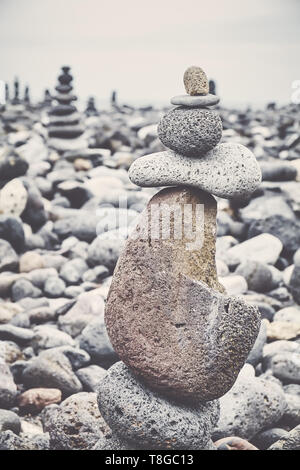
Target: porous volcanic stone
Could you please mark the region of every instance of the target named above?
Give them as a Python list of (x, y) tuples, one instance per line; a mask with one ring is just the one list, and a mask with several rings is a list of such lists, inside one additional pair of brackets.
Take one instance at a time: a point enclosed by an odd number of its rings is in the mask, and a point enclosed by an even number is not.
[(189, 108), (182, 106), (171, 110), (163, 116), (158, 126), (158, 135), (162, 143), (167, 147), (183, 155), (200, 158), (200, 156), (217, 145), (222, 137), (222, 122), (220, 117), (217, 112), (211, 110), (198, 108)]
[(50, 436), (51, 448), (57, 450), (87, 450), (93, 447), (103, 434), (109, 433), (108, 427), (99, 412), (97, 404), (97, 397), (96, 393), (91, 393), (81, 392), (73, 395), (65, 400), (59, 405), (51, 405), (44, 409), (42, 416), (44, 430), (49, 432)]
[[(140, 217), (136, 230), (128, 240), (115, 270), (106, 306), (106, 325), (113, 347), (121, 359), (152, 388), (178, 399), (212, 400), (221, 396), (232, 387), (239, 371), (252, 347), (258, 332), (260, 323), (258, 310), (240, 299), (223, 296), (224, 288), (218, 283), (215, 262), (216, 204), (212, 196), (197, 190), (174, 188), (163, 190), (153, 197)], [(204, 206), (204, 231), (200, 220), (196, 221), (198, 234), (204, 235), (203, 244), (191, 244), (187, 234), (181, 240), (174, 237), (156, 239), (152, 236), (151, 227), (158, 228), (154, 220), (150, 218), (160, 205), (178, 208), (171, 223), (175, 234), (182, 225), (178, 212), (184, 204), (190, 204), (195, 213), (197, 204)], [(196, 228), (194, 219), (191, 228)], [(170, 217), (161, 217), (166, 221)], [(148, 218), (150, 222), (148, 232)]]
[(219, 197), (226, 198), (236, 198), (249, 196), (255, 191), (260, 184), (261, 180), (261, 175), (259, 166), (252, 152), (242, 145), (234, 143), (224, 143), (218, 145), (212, 150), (208, 152), (200, 158), (187, 157), (171, 151), (160, 152), (144, 156), (135, 160), (129, 170), (129, 176), (132, 182), (139, 186), (146, 187), (175, 186), (175, 185), (196, 187)]
[(209, 93), (209, 83), (206, 75), (204, 71), (200, 67), (196, 66), (191, 66), (186, 69), (184, 76), (184, 84), (186, 91), (189, 95), (200, 95), (204, 94), (205, 95)]
[(147, 448), (162, 449), (200, 449), (210, 440), (210, 433), (217, 422), (219, 417), (219, 403), (215, 401), (191, 407), (170, 402), (149, 390), (140, 383), (123, 363), (119, 362), (110, 368), (106, 376), (99, 385), (98, 398), (98, 406), (103, 417), (108, 424), (118, 435)]

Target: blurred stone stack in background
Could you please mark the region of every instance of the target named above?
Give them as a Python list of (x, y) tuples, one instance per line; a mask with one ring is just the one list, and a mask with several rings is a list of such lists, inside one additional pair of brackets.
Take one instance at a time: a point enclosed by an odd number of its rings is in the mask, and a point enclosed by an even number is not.
[(73, 88), (71, 84), (73, 78), (70, 73), (70, 67), (64, 66), (61, 74), (58, 78), (58, 84), (55, 88), (58, 93), (52, 97), (58, 103), (49, 110), (49, 122), (48, 127), (49, 145), (59, 151), (68, 150), (72, 148), (85, 148), (87, 144), (84, 140), (79, 138), (84, 132), (84, 128), (82, 124), (81, 116), (72, 102), (78, 99), (72, 92)]

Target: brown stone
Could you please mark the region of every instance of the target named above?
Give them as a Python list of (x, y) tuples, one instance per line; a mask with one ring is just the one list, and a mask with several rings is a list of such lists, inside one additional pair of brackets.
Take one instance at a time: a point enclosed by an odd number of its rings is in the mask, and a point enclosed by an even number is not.
[(39, 412), (48, 405), (53, 404), (60, 403), (61, 401), (62, 395), (60, 390), (51, 388), (34, 388), (28, 390), (21, 394), (18, 398), (18, 406), (31, 412)]
[(206, 75), (204, 71), (199, 67), (195, 66), (190, 66), (192, 67), (188, 67), (184, 74), (184, 85), (187, 93), (192, 96), (197, 95), (207, 95), (209, 92), (209, 83)]
[[(225, 296), (223, 287), (218, 282), (215, 262), (216, 202), (212, 196), (200, 190), (184, 188), (169, 188), (161, 191), (153, 197), (141, 215), (135, 231), (128, 240), (115, 270), (106, 306), (106, 321), (108, 333), (115, 350), (125, 364), (151, 387), (176, 399), (212, 400), (221, 396), (231, 388), (256, 338), (259, 327), (259, 313), (256, 308), (248, 305), (243, 301)], [(191, 237), (184, 234), (183, 239), (167, 238), (153, 239), (147, 222), (155, 219), (152, 212), (162, 205), (178, 207), (171, 222), (171, 233), (177, 233), (182, 223), (178, 215), (184, 204), (190, 204), (195, 215), (197, 204), (204, 208), (204, 240), (202, 246), (190, 245)], [(197, 229), (201, 235), (201, 220), (197, 219)], [(190, 226), (196, 230), (195, 217)]]
[(258, 449), (246, 440), (238, 437), (226, 437), (215, 442), (214, 445), (220, 450), (258, 450)]

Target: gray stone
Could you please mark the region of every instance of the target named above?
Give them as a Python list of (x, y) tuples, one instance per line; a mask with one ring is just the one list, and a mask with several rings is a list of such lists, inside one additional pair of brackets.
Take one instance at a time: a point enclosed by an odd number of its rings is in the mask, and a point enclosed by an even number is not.
[(99, 265), (103, 265), (111, 272), (113, 271), (116, 265), (118, 259), (125, 244), (125, 240), (119, 236), (118, 231), (110, 231), (97, 236), (90, 246), (88, 250), (88, 264), (93, 267)]
[(287, 383), (300, 383), (300, 344), (291, 341), (281, 340), (265, 345), (263, 351), (263, 369), (266, 370), (270, 369), (274, 376)]
[(57, 276), (52, 276), (54, 277), (49, 277), (46, 281), (44, 286), (44, 290), (45, 294), (49, 296), (54, 298), (61, 297), (63, 294), (66, 287), (65, 282)]
[(22, 433), (22, 436), (18, 436), (10, 430), (0, 433), (0, 450), (50, 450), (49, 440), (49, 436), (47, 433), (39, 435), (28, 434)]
[(260, 162), (260, 166), (262, 171), (262, 179), (265, 181), (284, 181), (295, 180), (297, 175), (297, 169), (291, 163), (278, 161), (278, 159), (273, 159), (269, 161), (264, 161)]
[(296, 323), (300, 323), (300, 306), (292, 306), (290, 307), (286, 307), (276, 312), (273, 319), (275, 321), (280, 321)]
[(281, 387), (276, 383), (258, 378), (254, 377), (247, 377), (240, 375), (235, 384), (229, 392), (220, 398), (220, 419), (213, 434), (214, 440), (229, 436), (237, 436), (249, 439), (265, 428), (271, 427), (278, 422), (284, 413), (286, 406), (286, 402), (284, 393)]
[(183, 155), (170, 151), (155, 153), (137, 159), (131, 166), (129, 170), (129, 176), (132, 182), (143, 187), (173, 186), (176, 185), (196, 187), (219, 197), (231, 199), (249, 196), (260, 185), (261, 177), (259, 166), (252, 152), (242, 145), (234, 143), (224, 143), (218, 145), (200, 158), (187, 157)]
[(60, 351), (53, 348), (42, 352), (36, 357), (28, 361), (27, 365), (23, 371), (22, 378), (23, 383), (29, 388), (37, 388), (41, 387), (56, 388), (60, 390), (65, 397), (81, 391), (82, 389), (82, 385), (73, 371), (72, 366), (68, 358)]
[(107, 372), (104, 368), (100, 367), (97, 365), (90, 365), (90, 366), (83, 368), (79, 369), (76, 373), (76, 374), (83, 386), (84, 390), (84, 391), (91, 392), (97, 392), (99, 384), (106, 374)]
[(293, 429), (285, 436), (273, 444), (267, 449), (270, 450), (300, 450), (300, 425), (299, 425)]
[(98, 319), (93, 321), (86, 326), (78, 338), (80, 348), (88, 352), (92, 359), (92, 360), (101, 365), (108, 366), (117, 361), (117, 356), (113, 349), (107, 333), (103, 315)]
[(60, 277), (68, 284), (75, 284), (79, 283), (81, 279), (84, 272), (88, 270), (88, 266), (84, 260), (80, 258), (75, 258), (65, 263), (62, 267), (60, 271)]
[(9, 430), (13, 431), (15, 434), (19, 434), (21, 428), (21, 424), (20, 419), (17, 414), (13, 412), (8, 410), (4, 410), (0, 409), (0, 433)]
[(66, 345), (71, 346), (75, 346), (75, 342), (71, 336), (66, 333), (59, 330), (54, 326), (50, 325), (43, 325), (41, 326), (37, 326), (33, 329), (34, 335), (32, 342), (33, 348), (37, 351), (53, 348)]
[(17, 393), (17, 388), (14, 381), (13, 377), (7, 364), (0, 357), (0, 408), (9, 408), (13, 406)]
[(59, 317), (58, 324), (60, 329), (64, 331), (73, 337), (78, 336), (87, 325), (92, 321), (96, 319), (104, 313), (104, 301), (102, 296), (97, 293), (97, 291), (91, 291), (80, 296), (75, 304), (66, 314)]
[(35, 298), (41, 296), (41, 290), (36, 287), (28, 280), (24, 278), (20, 278), (13, 283), (11, 294), (13, 301), (16, 302), (24, 298), (30, 297), (31, 298)]
[(209, 402), (192, 407), (181, 405), (166, 400), (151, 391), (138, 382), (129, 370), (123, 363), (119, 362), (110, 368), (106, 376), (99, 385), (98, 398), (98, 403), (101, 414), (112, 430), (116, 432), (119, 437), (123, 436), (133, 442), (148, 448), (161, 449), (201, 449), (210, 439), (210, 432), (217, 423), (219, 415), (219, 408), (218, 401)]
[(282, 216), (286, 219), (294, 221), (295, 220), (295, 216), (292, 209), (287, 203), (284, 197), (280, 194), (271, 192), (259, 197), (253, 198), (248, 205), (239, 211), (241, 218), (245, 223), (250, 224), (256, 222), (260, 223), (261, 219), (263, 222), (263, 220), (279, 216)]
[(109, 432), (109, 429), (101, 416), (97, 404), (97, 397), (96, 393), (90, 393), (82, 392), (71, 396), (65, 400), (59, 405), (51, 405), (45, 408), (42, 414), (43, 425), (45, 430), (49, 432), (50, 436), (51, 449), (58, 450), (85, 450), (92, 449), (95, 444), (104, 434)]
[(104, 266), (99, 265), (92, 269), (90, 269), (83, 274), (82, 279), (85, 282), (95, 282), (99, 283), (101, 281), (105, 278), (109, 276), (109, 270)]
[(269, 266), (258, 261), (248, 260), (241, 263), (236, 270), (235, 273), (242, 276), (246, 279), (248, 285), (248, 289), (257, 292), (269, 292), (272, 288), (273, 282), (273, 276)]
[[(292, 220), (289, 218), (279, 214), (257, 220), (252, 223), (249, 228), (248, 235), (251, 238), (258, 235), (262, 233), (269, 233), (277, 237), (282, 243), (284, 248), (284, 252), (291, 254), (295, 252), (299, 248), (300, 244), (300, 222)], [(275, 203), (276, 208), (276, 200)]]
[[(300, 263), (298, 259), (295, 263), (294, 269), (292, 273), (289, 285), (289, 288), (294, 299), (297, 304), (300, 304)], [(298, 253), (298, 252), (299, 251), (295, 252)]]
[(26, 278), (33, 284), (37, 287), (41, 289), (43, 289), (46, 282), (48, 278), (53, 277), (57, 277), (57, 272), (55, 268), (45, 268), (43, 269), (35, 269), (29, 273), (27, 274)]
[(249, 354), (246, 362), (249, 363), (255, 367), (261, 361), (263, 353), (263, 348), (265, 344), (267, 341), (267, 329), (266, 322), (262, 320), (260, 330), (253, 347)]
[(13, 249), (8, 241), (1, 239), (0, 240), (0, 272), (7, 271), (13, 271), (17, 269), (18, 267), (19, 262), (18, 257), (14, 249)]
[(25, 344), (31, 341), (34, 335), (34, 333), (30, 330), (25, 328), (21, 328), (13, 325), (8, 324), (6, 325), (0, 325), (0, 340), (9, 341), (13, 341), (17, 343), (18, 344)]
[(81, 349), (72, 347), (67, 345), (63, 346), (59, 346), (52, 350), (53, 351), (64, 354), (66, 356), (70, 362), (73, 370), (76, 370), (85, 366), (89, 364), (90, 362), (90, 358), (89, 354), (85, 351)]
[(287, 408), (280, 422), (284, 427), (286, 426), (290, 429), (300, 424), (300, 385), (292, 384), (284, 387), (285, 396), (287, 404)]
[(172, 97), (170, 101), (172, 105), (179, 105), (189, 107), (203, 107), (215, 105), (219, 103), (220, 99), (220, 98), (215, 95), (210, 94), (204, 95), (196, 95), (192, 96), (187, 94), (183, 95), (180, 95)]
[(193, 108), (188, 108), (184, 106), (180, 106), (163, 115), (160, 121), (157, 129), (159, 138), (166, 147), (182, 155), (201, 158), (201, 156), (216, 146), (220, 142), (222, 135), (222, 122), (218, 113), (209, 109)]
[(260, 450), (265, 450), (269, 448), (272, 444), (279, 440), (288, 436), (288, 431), (285, 430), (280, 428), (270, 428), (272, 429), (265, 430), (259, 433), (252, 439), (252, 443), (257, 446)]
[(123, 438), (123, 439), (118, 437), (115, 433), (110, 433), (107, 435), (102, 435), (92, 449), (93, 450), (99, 450), (97, 451), (106, 450), (120, 451), (127, 450), (135, 450), (139, 449), (138, 446), (131, 443)]

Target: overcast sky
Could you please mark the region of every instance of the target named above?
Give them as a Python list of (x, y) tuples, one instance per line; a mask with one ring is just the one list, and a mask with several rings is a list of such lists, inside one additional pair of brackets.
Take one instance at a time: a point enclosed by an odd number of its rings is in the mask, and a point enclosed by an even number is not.
[(34, 96), (39, 98), (45, 87), (54, 88), (60, 65), (71, 65), (75, 77), (74, 84), (76, 93), (84, 100), (89, 95), (95, 95), (98, 100), (107, 99), (114, 88), (118, 90), (120, 101), (138, 103), (167, 103), (170, 97), (184, 92), (181, 76), (188, 65), (201, 65), (209, 76), (216, 79), (218, 92), (224, 104), (251, 103), (258, 105), (269, 101), (290, 102), (292, 80), (300, 80), (300, 0), (83, 0), (0, 0), (0, 80), (11, 81), (18, 74), (23, 84), (28, 83)]

